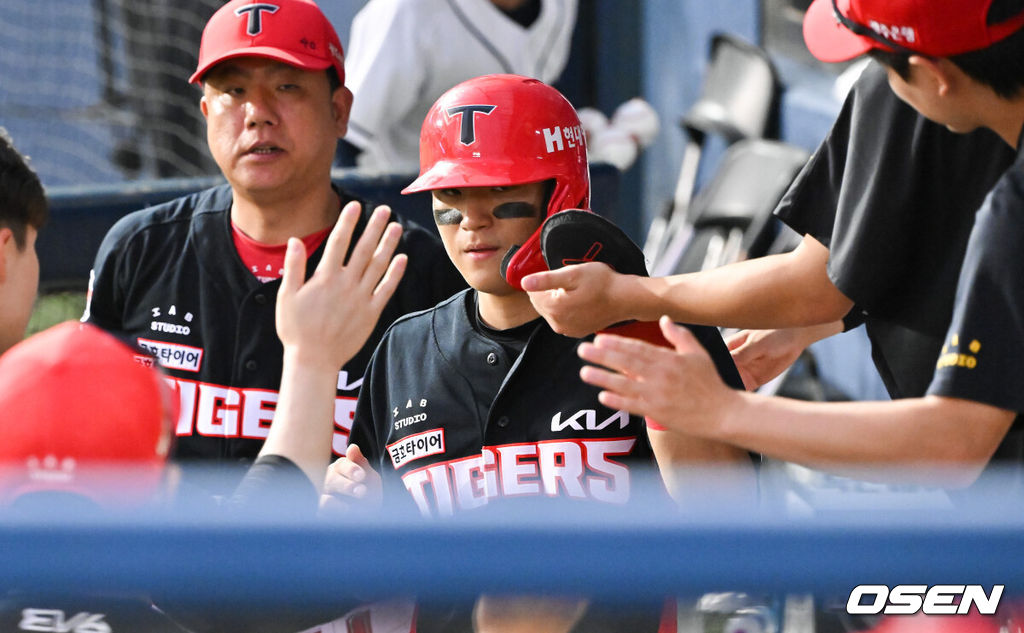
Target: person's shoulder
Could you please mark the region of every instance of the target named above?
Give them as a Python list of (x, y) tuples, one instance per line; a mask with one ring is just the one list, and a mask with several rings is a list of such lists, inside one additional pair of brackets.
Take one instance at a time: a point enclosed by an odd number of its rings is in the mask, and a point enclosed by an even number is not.
[(451, 296), (432, 307), (407, 314), (395, 320), (384, 335), (387, 340), (395, 337), (416, 336), (421, 335), (424, 331), (432, 329), (439, 323), (450, 323), (459, 318), (464, 313), (468, 294), (470, 290), (466, 289)]
[(876, 95), (891, 96), (895, 97), (889, 88), (886, 68), (878, 63), (872, 61), (864, 67), (857, 80), (853, 85), (852, 92), (855, 95)]
[(862, 136), (881, 139), (889, 138), (888, 134), (908, 132), (910, 136), (921, 133), (916, 128), (926, 127), (941, 128), (926, 119), (913, 108), (901, 100), (890, 88), (886, 69), (876, 62), (871, 62), (863, 71), (860, 77), (851, 90), (850, 97), (853, 107), (853, 118), (863, 124), (863, 131), (877, 130), (879, 134), (862, 134)]
[(160, 236), (162, 240), (178, 234), (186, 236), (193, 220), (200, 214), (225, 212), (231, 208), (231, 190), (226, 184), (209, 188), (202, 191), (138, 210), (124, 216), (112, 225), (103, 241), (105, 246), (118, 248), (143, 237)]
[(991, 209), (1000, 209), (1006, 214), (1011, 224), (1017, 227), (1024, 227), (1024, 222), (1020, 221), (1019, 211), (1024, 205), (1024, 166), (1024, 149), (1018, 153), (1013, 164), (1005, 170), (993, 186), (978, 216), (977, 223), (986, 215), (984, 211)]
[(439, 364), (446, 365), (454, 341), (463, 341), (471, 328), (467, 316), (470, 290), (466, 289), (444, 300), (432, 307), (406, 314), (397, 319), (388, 327), (374, 353), (372, 364), (377, 367), (373, 372), (378, 378), (389, 375), (395, 365), (408, 366), (409, 359), (413, 359), (420, 371), (430, 371)]
[(122, 217), (112, 227), (107, 236), (119, 239), (130, 239), (139, 234), (150, 231), (165, 231), (183, 228), (187, 229), (195, 216), (202, 214), (224, 212), (230, 210), (232, 197), (229, 185), (221, 185), (138, 210)]

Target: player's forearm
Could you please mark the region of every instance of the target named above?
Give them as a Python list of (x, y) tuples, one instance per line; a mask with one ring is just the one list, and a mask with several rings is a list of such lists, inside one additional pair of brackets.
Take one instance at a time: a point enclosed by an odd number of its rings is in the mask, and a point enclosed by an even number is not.
[(726, 498), (736, 503), (753, 504), (757, 499), (757, 476), (748, 451), (728, 444), (667, 431), (648, 428), (648, 436), (665, 486), (670, 495), (681, 508), (704, 508), (709, 501), (716, 501)]
[(738, 392), (737, 406), (732, 406), (710, 435), (774, 458), (861, 479), (894, 480), (951, 487), (969, 486), (984, 467), (1014, 420), (1014, 413), (971, 401), (931, 396), (887, 402), (810, 402)]
[(288, 458), (303, 470), (320, 492), (330, 456), (332, 438), (337, 378), (337, 371), (304, 363), (295, 354), (285, 351), (279, 400), (268, 437), (261, 451), (261, 455), (275, 454)]
[(793, 276), (773, 257), (745, 261), (714, 269), (666, 278), (644, 279), (630, 301), (636, 311), (636, 319), (655, 322), (661, 314), (668, 314), (678, 322), (748, 329), (796, 328), (840, 320), (844, 313), (838, 306), (821, 301), (812, 288)]
[(631, 318), (654, 320), (666, 313), (676, 321), (750, 329), (764, 329), (800, 327), (825, 323), (842, 319), (852, 306), (852, 302), (833, 285), (827, 274), (828, 249), (812, 238), (807, 237), (793, 252), (743, 261), (711, 270), (662, 278), (642, 279), (629, 290), (616, 290), (634, 313)]
[(801, 328), (796, 334), (805, 348), (816, 342), (843, 332), (844, 324), (841, 319), (834, 320)]

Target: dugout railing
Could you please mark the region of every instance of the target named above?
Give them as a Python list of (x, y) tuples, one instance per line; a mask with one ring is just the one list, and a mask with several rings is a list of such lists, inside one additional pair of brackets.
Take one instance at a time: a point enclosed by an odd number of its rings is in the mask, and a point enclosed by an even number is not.
[(273, 514), (231, 516), (200, 510), (155, 511), (126, 517), (80, 516), (57, 507), (26, 517), (0, 513), (0, 588), (45, 594), (88, 588), (127, 592), (144, 590), (184, 606), (253, 612), (325, 607), (378, 598), (414, 595), (425, 601), (470, 600), (481, 594), (589, 597), (595, 603), (628, 606), (663, 596), (695, 597), (716, 590), (778, 596), (773, 608), (781, 610), (788, 597), (807, 597), (821, 607), (831, 598), (845, 600), (856, 585), (938, 584), (1004, 586), (1005, 602), (1024, 594), (1024, 505), (1019, 492), (975, 496), (950, 509), (825, 512), (799, 518), (777, 508), (735, 505), (724, 495), (710, 495), (702, 506), (678, 512), (651, 488), (657, 480), (634, 480), (634, 502), (627, 507), (545, 501), (470, 512), (456, 519), (421, 520), (404, 513), (329, 521), (302, 520)]

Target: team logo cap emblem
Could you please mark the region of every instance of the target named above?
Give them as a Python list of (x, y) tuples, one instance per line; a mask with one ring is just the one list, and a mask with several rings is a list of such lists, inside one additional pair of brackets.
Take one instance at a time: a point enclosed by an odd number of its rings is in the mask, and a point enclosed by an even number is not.
[(267, 3), (260, 3), (237, 8), (234, 12), (237, 16), (247, 16), (247, 34), (254, 36), (259, 34), (263, 31), (262, 20), (262, 13), (267, 12), (271, 14), (276, 13), (280, 7), (276, 5)]
[(276, 0), (269, 2), (246, 0), (230, 0), (213, 14), (203, 30), (196, 70), (188, 81), (198, 84), (207, 72), (217, 64), (226, 60), (250, 56), (271, 59), (308, 71), (320, 71), (333, 67), (340, 81), (344, 84), (344, 59), (342, 45), (332, 24), (313, 0)]
[(471, 145), (476, 142), (475, 126), (476, 114), (489, 115), (495, 110), (496, 105), (463, 105), (450, 107), (445, 110), (446, 116), (449, 120), (455, 117), (461, 117), (460, 142), (464, 145)]

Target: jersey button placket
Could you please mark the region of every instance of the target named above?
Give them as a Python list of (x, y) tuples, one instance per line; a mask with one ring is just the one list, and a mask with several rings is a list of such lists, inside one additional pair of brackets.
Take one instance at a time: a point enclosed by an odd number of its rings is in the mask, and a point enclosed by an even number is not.
[(254, 371), (258, 369), (258, 361), (251, 359), (246, 361), (244, 365), (245, 369), (249, 371)]
[(502, 428), (506, 428), (509, 424), (509, 418), (506, 416), (502, 416), (497, 419), (496, 423), (498, 427)]

